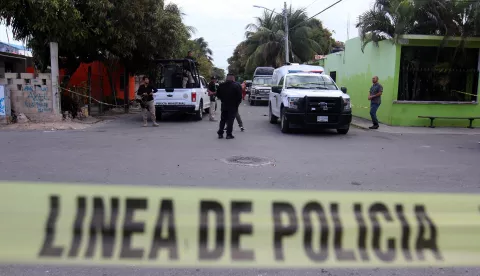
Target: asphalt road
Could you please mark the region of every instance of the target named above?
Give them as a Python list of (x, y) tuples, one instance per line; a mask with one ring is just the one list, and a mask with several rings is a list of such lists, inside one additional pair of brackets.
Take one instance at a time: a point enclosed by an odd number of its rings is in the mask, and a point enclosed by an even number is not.
[[(208, 121), (207, 115), (201, 123), (174, 117), (167, 118), (158, 128), (142, 128), (141, 116), (137, 114), (124, 116), (114, 121), (99, 124), (86, 130), (46, 132), (40, 131), (0, 131), (1, 158), (0, 163), (0, 180), (108, 184), (142, 185), (184, 187), (198, 186), (220, 188), (321, 190), (358, 191), (393, 191), (459, 193), (480, 193), (480, 187), (480, 153), (479, 136), (465, 135), (390, 134), (351, 128), (349, 135), (337, 135), (335, 131), (312, 132), (302, 132), (286, 135), (281, 133), (278, 125), (271, 125), (268, 121), (266, 106), (251, 107), (244, 104), (240, 110), (246, 129), (243, 134), (235, 127), (236, 140), (218, 140), (216, 136), (217, 124)], [(96, 268), (0, 266), (0, 275), (97, 275), (101, 276), (120, 275), (240, 275), (244, 276), (295, 275), (480, 275), (480, 269), (467, 268), (374, 270), (356, 269), (291, 270), (287, 271), (271, 270), (140, 269), (134, 268)], [(223, 159), (238, 155), (270, 159), (274, 165), (251, 167), (226, 164)]]

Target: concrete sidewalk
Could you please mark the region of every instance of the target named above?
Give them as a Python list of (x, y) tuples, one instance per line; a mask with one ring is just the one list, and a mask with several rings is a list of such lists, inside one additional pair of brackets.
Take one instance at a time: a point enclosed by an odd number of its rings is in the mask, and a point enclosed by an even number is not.
[(372, 122), (369, 120), (354, 116), (352, 120), (352, 126), (362, 129), (371, 131), (375, 131), (383, 133), (400, 134), (441, 134), (443, 135), (447, 134), (456, 135), (480, 135), (480, 128), (471, 129), (467, 128), (451, 127), (453, 128), (445, 127), (438, 127), (434, 128), (424, 127), (411, 127), (389, 126), (381, 123), (379, 129), (375, 130), (370, 130), (369, 127), (372, 126)]

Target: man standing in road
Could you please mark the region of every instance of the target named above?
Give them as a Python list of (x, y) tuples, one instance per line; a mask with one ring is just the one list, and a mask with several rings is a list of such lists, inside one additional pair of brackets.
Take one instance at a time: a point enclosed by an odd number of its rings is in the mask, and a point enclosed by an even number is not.
[(208, 94), (210, 97), (210, 106), (209, 113), (210, 121), (217, 121), (215, 120), (216, 106), (216, 102), (217, 84), (216, 86), (217, 80), (215, 76), (213, 76), (212, 75), (211, 80), (208, 86)]
[(378, 119), (376, 113), (381, 104), (381, 96), (383, 92), (383, 88), (381, 84), (377, 83), (379, 79), (378, 76), (374, 76), (372, 79), (373, 86), (370, 89), (369, 96), (368, 98), (371, 102), (370, 114), (372, 119), (373, 124), (374, 125), (369, 128), (372, 129), (377, 129), (379, 128), (379, 124)]
[(141, 99), (141, 103), (143, 120), (143, 127), (147, 127), (148, 112), (149, 114), (150, 112), (151, 119), (153, 123), (153, 126), (160, 126), (156, 122), (155, 108), (153, 94), (157, 92), (157, 89), (152, 86), (149, 82), (149, 78), (145, 75), (143, 78), (143, 84), (141, 84), (138, 90), (137, 95)]
[(242, 101), (242, 90), (240, 85), (235, 82), (235, 76), (232, 74), (227, 74), (227, 81), (219, 86), (217, 93), (217, 97), (222, 101), (221, 110), (221, 119), (218, 132), (217, 132), (219, 140), (223, 138), (223, 136), (225, 125), (228, 125), (226, 130), (227, 134), (227, 139), (234, 139), (234, 136), (232, 134), (233, 129), (233, 125), (235, 118), (238, 113), (238, 108)]

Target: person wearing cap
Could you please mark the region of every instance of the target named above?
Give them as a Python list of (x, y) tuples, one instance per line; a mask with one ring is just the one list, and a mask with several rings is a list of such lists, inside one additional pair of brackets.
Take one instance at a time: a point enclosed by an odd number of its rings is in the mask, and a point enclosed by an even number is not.
[(211, 121), (215, 122), (216, 104), (217, 83), (217, 79), (214, 75), (213, 77), (212, 75), (211, 80), (208, 86), (208, 94), (210, 97), (210, 106), (209, 113), (210, 121)]

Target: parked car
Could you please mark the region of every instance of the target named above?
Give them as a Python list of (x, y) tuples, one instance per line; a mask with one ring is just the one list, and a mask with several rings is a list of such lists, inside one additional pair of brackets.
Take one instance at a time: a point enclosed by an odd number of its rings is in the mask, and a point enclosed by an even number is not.
[(269, 97), (269, 123), (276, 124), (280, 118), (281, 126), (281, 131), (287, 134), (293, 127), (306, 128), (311, 128), (336, 129), (339, 134), (347, 134), (349, 129), (352, 118), (352, 111), (350, 98), (345, 87), (339, 88), (330, 76), (324, 74), (324, 69), (319, 66), (300, 65), (296, 66), (284, 66), (275, 70), (273, 77), (274, 87), (273, 85)]
[(249, 101), (250, 105), (255, 105), (259, 102), (268, 102), (269, 94), (271, 90), (272, 75), (275, 69), (272, 67), (257, 67), (254, 73), (254, 78), (252, 83), (251, 92), (249, 96)]
[[(156, 109), (157, 118), (161, 118), (163, 113), (181, 113), (192, 114), (196, 120), (203, 120), (203, 114), (209, 112), (210, 104), (210, 98), (207, 91), (208, 86), (204, 77), (200, 76), (195, 62), (188, 59), (170, 59), (166, 60), (158, 60), (157, 65), (156, 82), (158, 90), (154, 98)], [(183, 80), (187, 70), (189, 71), (195, 83), (183, 87)]]

